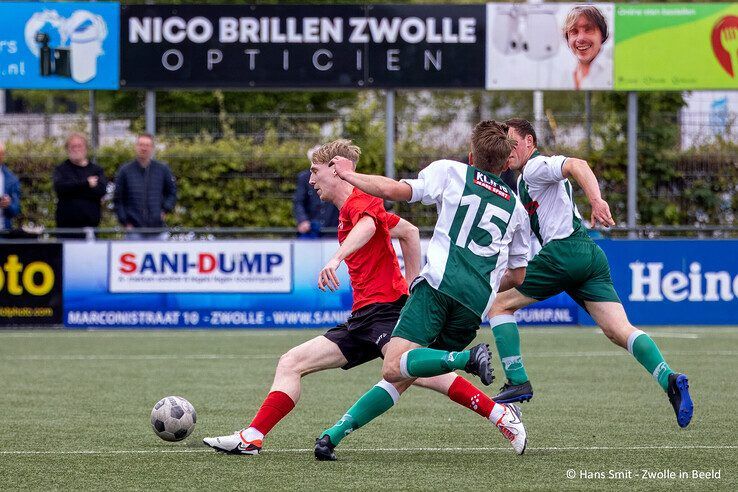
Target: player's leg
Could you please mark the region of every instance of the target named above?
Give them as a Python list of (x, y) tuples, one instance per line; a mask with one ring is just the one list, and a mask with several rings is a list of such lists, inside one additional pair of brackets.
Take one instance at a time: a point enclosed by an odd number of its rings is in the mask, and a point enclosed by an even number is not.
[(364, 426), (384, 413), (397, 403), (401, 394), (414, 382), (411, 378), (398, 383), (390, 383), (383, 379), (375, 385), (355, 402), (333, 426), (325, 430), (316, 441), (315, 450), (315, 458), (322, 461), (332, 461), (336, 459), (334, 450), (346, 436)]
[(570, 293), (579, 303), (583, 303), (589, 313), (608, 338), (621, 347), (626, 349), (653, 377), (667, 394), (674, 410), (680, 427), (686, 427), (691, 420), (693, 412), (693, 403), (690, 396), (687, 376), (675, 372), (669, 367), (655, 342), (644, 332), (635, 328), (629, 321), (626, 313), (614, 288), (606, 255), (596, 244), (591, 243), (591, 258), (588, 279)]
[(494, 399), (502, 403), (529, 401), (533, 395), (533, 390), (523, 362), (518, 327), (513, 314), (519, 309), (562, 292), (567, 277), (566, 273), (559, 263), (567, 253), (567, 246), (560, 241), (555, 241), (548, 244), (529, 262), (523, 284), (516, 288), (498, 294), (488, 314), (497, 349), (507, 380)]
[(435, 391), (445, 395), (451, 400), (464, 407), (476, 413), (496, 426), (503, 435), (511, 444), (518, 454), (523, 454), (527, 440), (526, 432), (520, 417), (520, 410), (514, 405), (508, 405), (497, 403), (490, 398), (482, 391), (465, 378), (454, 373), (449, 373), (429, 378), (419, 378), (415, 380), (414, 385)]
[(432, 288), (428, 283), (423, 281), (415, 286), (413, 294), (401, 314), (393, 334), (393, 340), (387, 352), (383, 366), (383, 377), (390, 382), (411, 378), (436, 376), (462, 369), (470, 373), (479, 375), (486, 386), (492, 382), (492, 370), (489, 359), (490, 355), (486, 344), (480, 344), (468, 350), (462, 350), (466, 345), (461, 345), (457, 351), (433, 348), (425, 348), (437, 340), (442, 331), (457, 330), (471, 335), (472, 341), (480, 322), (479, 316), (446, 295)]
[[(324, 431), (316, 441), (315, 455), (318, 460), (335, 460), (335, 455), (333, 450), (345, 436), (366, 424), (391, 408), (398, 401), (400, 394), (413, 382), (414, 376), (403, 376), (399, 374), (400, 359), (404, 353), (430, 343), (438, 336), (446, 320), (445, 306), (435, 302), (433, 291), (424, 280), (414, 287), (411, 297), (402, 309), (391, 339), (385, 343), (386, 337), (376, 337), (384, 343), (381, 348), (385, 361), (383, 368), (383, 379), (362, 396), (343, 416), (335, 425)], [(406, 332), (411, 334), (414, 340), (403, 338)], [(388, 377), (394, 379), (394, 384), (388, 381)], [(402, 336), (395, 336), (399, 331)]]
[[(318, 460), (335, 460), (334, 449), (346, 435), (365, 425), (388, 410), (398, 401), (400, 394), (412, 384), (412, 379), (391, 383), (382, 379), (353, 404), (336, 424), (324, 431), (316, 441), (315, 455)], [(399, 342), (391, 336), (400, 315), (408, 306), (404, 298), (394, 303), (383, 303), (368, 307), (350, 319), (351, 327), (350, 334), (357, 347), (361, 347), (363, 357), (354, 357), (356, 364), (368, 361), (380, 356), (385, 358), (391, 345)]]
[(507, 403), (530, 400), (533, 396), (532, 387), (522, 359), (519, 330), (514, 315), (517, 310), (537, 302), (537, 300), (526, 296), (516, 289), (511, 289), (497, 295), (489, 312), (489, 322), (494, 338), (499, 358), (506, 377), (506, 381), (495, 399), (501, 403)]
[[(339, 444), (345, 436), (367, 424), (387, 411), (398, 402), (400, 396), (413, 382), (414, 378), (407, 378), (391, 383), (385, 379), (381, 380), (355, 402), (333, 426), (325, 430), (316, 441), (315, 455), (318, 460), (335, 460), (334, 448)], [(383, 343), (381, 350), (386, 359), (392, 351), (392, 346), (403, 342), (403, 340), (392, 337), (389, 342)]]
[(322, 370), (341, 367), (348, 363), (338, 344), (326, 337), (333, 331), (341, 331), (342, 325), (323, 336), (319, 336), (293, 348), (280, 357), (271, 389), (248, 427), (230, 435), (203, 439), (204, 443), (220, 451), (238, 454), (258, 454), (262, 448), (264, 438), (278, 422), (291, 412), (300, 398), (301, 390), (301, 378), (305, 375)]
[(622, 305), (618, 302), (601, 302), (585, 301), (585, 305), (589, 313), (608, 338), (614, 343), (627, 350), (652, 376), (667, 394), (674, 410), (680, 427), (686, 427), (691, 420), (693, 412), (693, 404), (689, 391), (689, 384), (686, 375), (674, 372), (665, 360), (659, 348), (649, 335), (633, 326), (629, 321)]

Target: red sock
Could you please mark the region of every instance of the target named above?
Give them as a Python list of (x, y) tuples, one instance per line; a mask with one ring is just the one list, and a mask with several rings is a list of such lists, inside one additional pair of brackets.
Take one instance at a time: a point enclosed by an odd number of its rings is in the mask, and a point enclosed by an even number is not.
[(250, 426), (256, 429), (260, 432), (265, 435), (283, 418), (294, 408), (295, 404), (291, 398), (286, 393), (279, 391), (273, 391), (268, 394), (251, 423)]
[(455, 402), (465, 407), (470, 409), (485, 418), (489, 418), (491, 412), (495, 404), (488, 396), (463, 377), (458, 376), (451, 385), (448, 392), (448, 397)]

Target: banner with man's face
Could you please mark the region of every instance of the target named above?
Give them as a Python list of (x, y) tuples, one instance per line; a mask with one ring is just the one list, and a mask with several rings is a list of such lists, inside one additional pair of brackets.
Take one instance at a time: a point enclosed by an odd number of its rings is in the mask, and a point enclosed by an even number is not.
[(490, 90), (611, 90), (613, 86), (613, 63), (614, 5), (609, 3), (595, 4), (523, 4), (501, 3), (487, 5), (487, 41), (486, 88)]

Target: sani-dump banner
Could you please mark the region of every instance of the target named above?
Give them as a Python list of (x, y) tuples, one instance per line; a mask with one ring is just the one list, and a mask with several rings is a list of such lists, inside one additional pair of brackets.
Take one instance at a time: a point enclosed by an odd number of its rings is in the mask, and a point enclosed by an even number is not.
[[(334, 292), (318, 290), (317, 284), (318, 274), (339, 247), (335, 240), (285, 240), (273, 241), (249, 240), (244, 241), (162, 242), (65, 242), (64, 250), (64, 325), (71, 328), (249, 328), (327, 328), (344, 322), (352, 311), (352, 292), (345, 264), (338, 269), (340, 287)], [(577, 324), (577, 305), (564, 294), (516, 313), (522, 324)], [(424, 258), (428, 240), (420, 242)], [(401, 267), (403, 263), (400, 248), (396, 243)]]

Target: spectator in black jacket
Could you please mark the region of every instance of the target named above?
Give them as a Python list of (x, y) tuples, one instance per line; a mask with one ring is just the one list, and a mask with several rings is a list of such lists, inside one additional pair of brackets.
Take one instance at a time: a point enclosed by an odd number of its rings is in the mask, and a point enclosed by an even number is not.
[[(88, 141), (82, 133), (71, 133), (67, 139), (65, 147), (69, 158), (57, 166), (53, 173), (53, 185), (58, 198), (56, 213), (56, 223), (58, 228), (74, 228), (97, 227), (101, 219), (101, 200), (106, 191), (107, 181), (102, 168), (88, 159)], [(81, 233), (66, 233), (59, 236), (63, 237), (83, 238), (86, 234)]]
[(137, 137), (135, 147), (136, 159), (121, 166), (116, 177), (116, 187), (114, 197), (115, 210), (120, 224), (128, 230), (127, 238), (132, 239), (155, 238), (160, 234), (141, 234), (133, 230), (137, 228), (165, 228), (165, 216), (174, 209), (176, 201), (176, 190), (175, 179), (167, 165), (152, 158), (154, 151), (154, 137), (149, 134), (142, 134)]
[[(339, 211), (332, 203), (320, 200), (314, 188), (309, 184), (310, 174), (310, 170), (306, 170), (299, 173), (297, 177), (296, 190), (293, 196), (293, 214), (297, 223), (298, 238), (319, 238), (322, 228), (337, 227)], [(310, 162), (312, 161), (312, 153), (321, 146), (316, 146), (309, 150), (307, 155)]]

